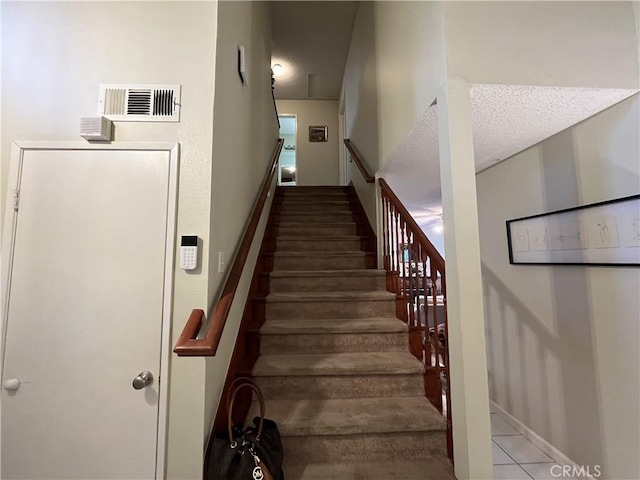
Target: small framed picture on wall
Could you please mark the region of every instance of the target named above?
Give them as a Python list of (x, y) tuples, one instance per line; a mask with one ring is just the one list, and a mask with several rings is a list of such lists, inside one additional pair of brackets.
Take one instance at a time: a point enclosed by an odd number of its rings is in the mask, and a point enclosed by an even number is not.
[(309, 142), (327, 142), (327, 126), (309, 126)]

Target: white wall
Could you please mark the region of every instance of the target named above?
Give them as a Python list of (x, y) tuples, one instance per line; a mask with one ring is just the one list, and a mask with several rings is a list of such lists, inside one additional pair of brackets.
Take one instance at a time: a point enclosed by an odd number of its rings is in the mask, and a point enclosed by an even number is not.
[(424, 113), (436, 97), (446, 81), (446, 73), (443, 29), (442, 24), (442, 5), (438, 2), (388, 1), (390, 2), (374, 2), (375, 11), (376, 50), (379, 99), (379, 148), (381, 165), (408, 134), (416, 122)]
[[(345, 138), (350, 139), (360, 152), (371, 173), (375, 173), (380, 165), (379, 147), (378, 62), (376, 51), (374, 2), (362, 2), (358, 4), (343, 80), (343, 88), (346, 122)], [(356, 175), (361, 176), (355, 165), (351, 164), (346, 181), (355, 180)]]
[[(357, 9), (342, 85), (346, 130), (343, 137), (350, 139), (358, 151), (370, 174), (374, 176), (380, 166), (379, 139), (378, 70), (375, 43), (375, 33), (374, 2), (360, 2)], [(376, 186), (366, 183), (360, 171), (347, 152), (345, 179), (347, 184), (352, 182), (369, 220), (375, 231), (376, 223)]]
[(444, 42), (441, 6), (439, 2), (383, 1), (379, 2), (361, 2), (358, 7), (343, 82), (346, 100), (347, 131), (345, 136), (354, 142), (374, 171), (378, 169), (407, 135), (435, 98), (446, 80)]
[[(174, 83), (183, 85), (181, 123), (116, 123), (115, 141), (175, 141), (181, 143), (178, 220), (178, 234), (197, 234), (205, 244), (201, 274), (190, 275), (176, 269), (173, 317), (173, 344), (192, 308), (205, 308), (207, 302), (210, 183), (211, 171), (214, 73), (217, 2), (2, 2), (2, 183), (1, 202), (5, 199), (10, 147), (12, 140), (83, 140), (77, 135), (80, 116), (97, 114), (98, 83)], [(205, 434), (204, 413), (204, 386), (205, 362), (201, 359), (180, 359), (173, 357), (171, 367), (168, 455), (168, 478), (201, 478), (202, 440)]]
[(633, 2), (575, 2), (503, 1), (481, 2), (443, 2), (447, 50), (447, 65), (450, 75), (462, 76), (469, 83), (590, 87), (638, 88), (638, 47), (635, 29)]
[(503, 408), (579, 464), (603, 466), (603, 479), (640, 479), (640, 406), (639, 359), (640, 275), (636, 267), (529, 266), (508, 264), (505, 220), (637, 194), (640, 189), (640, 98), (635, 96), (477, 175), (487, 337), (491, 397)]
[[(312, 185), (339, 185), (338, 116), (338, 102), (330, 100), (277, 100), (277, 106), (278, 114), (282, 115), (293, 114), (297, 115), (296, 151), (297, 185), (303, 186)], [(309, 126), (328, 126), (328, 142), (309, 142)]]
[[(210, 260), (208, 266), (209, 282), (208, 289), (210, 306), (217, 301), (261, 186), (278, 137), (278, 124), (271, 94), (271, 18), (267, 2), (239, 2), (225, 1), (219, 3), (216, 60), (212, 179), (211, 198)], [(254, 239), (254, 247), (246, 263), (244, 271), (216, 356), (206, 358), (205, 411), (207, 428), (211, 423), (217, 410), (229, 364), (262, 237), (262, 230), (258, 230)], [(245, 46), (247, 85), (242, 85), (237, 72), (237, 45)], [(226, 273), (218, 273), (218, 252), (224, 252), (226, 260)], [(264, 221), (268, 212), (268, 204), (264, 211)]]
[[(350, 138), (363, 157), (373, 175), (378, 171), (407, 136), (415, 124), (436, 97), (446, 80), (444, 43), (441, 6), (439, 2), (361, 2), (358, 7), (343, 82), (345, 98), (346, 131), (345, 137)], [(375, 189), (372, 184), (366, 184), (354, 163), (348, 163), (347, 182), (353, 181), (371, 223), (375, 225)], [(402, 191), (395, 191), (402, 201)]]

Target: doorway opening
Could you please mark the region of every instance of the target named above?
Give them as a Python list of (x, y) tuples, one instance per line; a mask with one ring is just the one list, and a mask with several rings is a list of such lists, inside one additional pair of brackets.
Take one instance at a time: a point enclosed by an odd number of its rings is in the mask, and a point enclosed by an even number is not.
[(297, 121), (296, 115), (285, 115), (278, 115), (280, 124), (279, 136), (284, 139), (284, 144), (279, 158), (278, 171), (278, 185), (283, 186), (295, 186), (297, 181), (296, 154), (296, 143)]
[(347, 136), (347, 132), (346, 115), (345, 111), (346, 107), (346, 91), (343, 87), (340, 97), (339, 104), (339, 147), (340, 185), (346, 186), (349, 180), (348, 173), (348, 162), (349, 155), (344, 144), (344, 141)]

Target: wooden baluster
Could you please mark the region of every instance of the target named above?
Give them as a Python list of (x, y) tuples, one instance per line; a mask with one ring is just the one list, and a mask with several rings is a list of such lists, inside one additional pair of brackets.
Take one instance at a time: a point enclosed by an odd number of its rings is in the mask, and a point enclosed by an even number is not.
[(453, 461), (453, 449), (452, 426), (452, 413), (451, 409), (450, 380), (449, 357), (448, 348), (448, 318), (447, 305), (446, 284), (444, 272), (442, 272), (441, 279), (441, 287), (444, 304), (444, 326), (445, 344), (444, 367), (444, 372), (446, 380), (444, 392), (445, 392), (447, 428), (447, 447), (448, 457)]
[(418, 328), (418, 333), (420, 337), (420, 342), (422, 353), (422, 362), (426, 367), (426, 358), (424, 352), (424, 328), (425, 312), (424, 307), (420, 300), (421, 297), (424, 298), (424, 292), (421, 296), (420, 291), (423, 287), (424, 282), (423, 277), (420, 272), (424, 267), (422, 260), (422, 246), (420, 243), (416, 243), (415, 251), (416, 273), (416, 289), (415, 306), (417, 315), (416, 323)]
[(433, 305), (429, 305), (429, 298), (432, 298), (433, 284), (431, 273), (430, 258), (425, 250), (425, 269), (424, 273), (425, 279), (425, 316), (426, 320), (425, 325), (425, 329), (426, 341), (429, 347), (428, 365), (433, 367), (433, 346), (431, 343), (430, 328), (431, 328), (433, 313), (432, 315)]
[(434, 328), (434, 334), (433, 338), (435, 359), (434, 365), (435, 373), (435, 381), (437, 381), (437, 395), (432, 400), (432, 404), (435, 400), (435, 406), (442, 412), (442, 387), (441, 383), (442, 373), (441, 363), (442, 355), (442, 349), (440, 343), (440, 328), (439, 328), (441, 320), (438, 313), (438, 291), (437, 284), (439, 275), (439, 271), (435, 271), (435, 278), (432, 289), (433, 293), (433, 306)]
[(394, 261), (393, 256), (395, 245), (395, 236), (393, 232), (395, 231), (394, 218), (394, 207), (390, 200), (389, 202), (389, 270), (393, 272), (394, 268), (393, 267)]
[(444, 315), (444, 345), (443, 362), (447, 370), (447, 376), (448, 374), (449, 360), (448, 337), (448, 313), (447, 308), (446, 285), (444, 273), (443, 271), (441, 274), (441, 288), (443, 299), (444, 309), (443, 307)]
[(395, 246), (394, 235), (394, 205), (385, 193), (386, 211), (384, 223), (386, 224), (386, 259), (385, 257), (387, 274), (386, 279), (386, 288), (390, 291), (397, 292), (397, 278), (394, 272), (394, 250)]
[(423, 330), (422, 330), (425, 360), (425, 366), (432, 366), (432, 350), (429, 335), (429, 316), (428, 293), (428, 267), (427, 262), (428, 258), (425, 250), (421, 250), (421, 259), (423, 267), (422, 285), (423, 291), (423, 309), (424, 315)]
[[(450, 389), (448, 343), (448, 328), (446, 286), (444, 275), (444, 260), (425, 235), (387, 184), (381, 179), (382, 196), (386, 202), (383, 206), (383, 215), (386, 223), (384, 252), (388, 257), (387, 263), (395, 274), (396, 296), (396, 314), (409, 326), (409, 339), (411, 352), (425, 364), (425, 396), (441, 411), (446, 409), (447, 427), (447, 446), (449, 456), (452, 460), (452, 422)], [(439, 281), (444, 308), (438, 309), (438, 285)], [(422, 287), (424, 303), (420, 305), (420, 291)], [(442, 324), (443, 335), (442, 344), (439, 328)], [(420, 265), (422, 269), (422, 276), (418, 275)], [(408, 253), (408, 259), (404, 255), (405, 249)], [(443, 409), (443, 394), (446, 405)], [(431, 337), (430, 328), (434, 329)], [(429, 296), (432, 302), (429, 306)]]
[[(420, 334), (420, 322), (418, 312), (417, 314), (419, 303), (419, 289), (418, 266), (418, 259), (416, 246), (415, 242), (416, 238), (412, 231), (410, 246), (411, 292), (411, 307), (412, 311), (416, 312), (414, 320), (414, 323), (417, 333)], [(422, 357), (422, 349), (421, 347), (420, 352)]]
[(400, 257), (400, 248), (401, 244), (400, 239), (400, 229), (399, 214), (394, 206), (394, 219), (396, 235), (395, 240), (395, 261), (394, 270), (396, 273), (396, 294), (400, 295), (402, 291), (401, 289), (400, 264), (401, 266)]
[(415, 313), (413, 306), (413, 284), (412, 253), (411, 246), (413, 234), (409, 231), (407, 232), (406, 255), (407, 259), (406, 270), (408, 275), (405, 279), (405, 288), (407, 291), (405, 298), (406, 307), (408, 311), (409, 322), (410, 328), (415, 331), (416, 325)]
[(385, 268), (389, 271), (392, 270), (391, 261), (391, 247), (392, 231), (392, 227), (390, 207), (390, 202), (388, 198), (386, 200), (386, 212), (385, 221), (387, 229), (386, 232), (386, 263), (387, 267)]
[(433, 338), (435, 358), (435, 366), (438, 377), (440, 374), (440, 351), (439, 332), (439, 320), (437, 298), (437, 285), (438, 273), (436, 270), (435, 275), (435, 280), (433, 280), (432, 295), (433, 303), (434, 334)]
[(407, 301), (406, 296), (407, 291), (406, 287), (407, 281), (406, 282), (407, 267), (405, 257), (405, 253), (407, 245), (406, 228), (406, 223), (403, 217), (401, 215), (401, 249), (400, 247), (401, 255), (401, 268), (400, 266), (402, 280), (401, 283), (401, 290), (403, 299), (405, 303), (405, 319), (408, 319), (406, 313), (407, 308), (406, 305)]
[(383, 255), (384, 259), (383, 261), (384, 269), (388, 271), (387, 258), (387, 246), (388, 248), (387, 241), (388, 243), (387, 234), (388, 230), (387, 215), (387, 203), (386, 199), (383, 194), (381, 198), (382, 206), (382, 212), (383, 234)]
[(383, 235), (382, 233), (383, 241), (383, 266), (385, 270), (388, 270), (387, 259), (387, 231), (388, 233), (387, 216), (386, 212), (387, 210), (387, 201), (383, 192), (381, 196), (382, 210), (382, 221)]

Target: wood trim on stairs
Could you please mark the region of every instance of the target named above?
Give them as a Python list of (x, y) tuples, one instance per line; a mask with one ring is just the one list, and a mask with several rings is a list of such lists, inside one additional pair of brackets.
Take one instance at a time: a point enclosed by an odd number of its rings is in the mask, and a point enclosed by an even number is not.
[[(275, 210), (272, 205), (267, 225), (254, 271), (230, 364), (223, 389), (222, 399), (217, 413), (212, 436), (210, 440), (216, 435), (225, 434), (228, 421), (227, 413), (224, 407), (232, 382), (239, 377), (251, 377), (251, 371), (260, 353), (259, 331), (265, 320), (264, 301), (270, 291), (269, 284), (269, 275), (272, 265), (264, 259), (271, 254), (275, 248), (275, 226), (274, 222)], [(244, 394), (240, 393), (236, 400), (234, 411), (234, 422), (243, 421), (249, 410), (251, 402), (251, 392), (247, 390)]]
[(358, 223), (358, 234), (359, 234), (366, 238), (366, 251), (375, 253), (374, 258), (375, 258), (373, 268), (378, 268), (377, 255), (377, 242), (376, 233), (370, 222), (355, 188), (352, 180), (349, 184), (349, 191), (351, 195), (351, 203), (354, 208), (355, 206), (355, 213)]
[(344, 139), (344, 143), (346, 147), (354, 162), (360, 171), (364, 178), (367, 183), (375, 183), (375, 177), (369, 173), (365, 164), (355, 147), (349, 139)]
[[(445, 270), (445, 262), (443, 258), (384, 179), (380, 178), (382, 210), (382, 240), (385, 269), (388, 273), (387, 285), (390, 291), (396, 292), (396, 315), (408, 325), (410, 349), (414, 356), (425, 363), (424, 387), (426, 396), (439, 411), (446, 413), (447, 427), (447, 450), (449, 458), (453, 463), (452, 417), (448, 347), (448, 331)], [(440, 284), (442, 300), (442, 317), (438, 317), (438, 280)], [(446, 386), (446, 406), (442, 403), (443, 388), (442, 375)], [(428, 295), (432, 298), (431, 310), (432, 320), (428, 321), (429, 313)]]
[(272, 154), (270, 163), (265, 176), (248, 224), (235, 257), (228, 277), (225, 283), (218, 302), (212, 306), (209, 324), (204, 338), (198, 340), (197, 336), (202, 326), (202, 319), (204, 314), (203, 310), (193, 310), (176, 344), (174, 351), (178, 356), (214, 356), (217, 350), (248, 255), (272, 182), (284, 140), (279, 138)]

